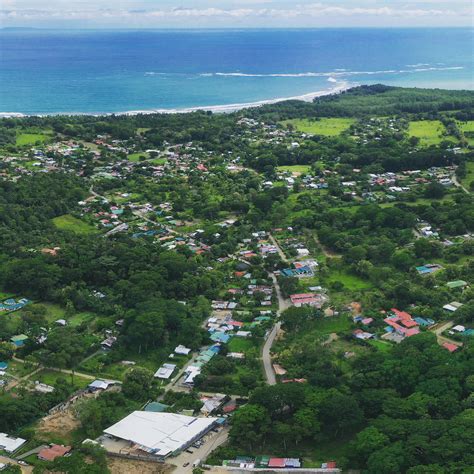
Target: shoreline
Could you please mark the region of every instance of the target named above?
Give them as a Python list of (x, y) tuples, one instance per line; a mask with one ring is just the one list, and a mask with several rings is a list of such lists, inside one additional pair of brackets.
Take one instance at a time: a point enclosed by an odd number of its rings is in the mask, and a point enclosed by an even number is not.
[(332, 88), (290, 97), (283, 97), (243, 103), (239, 103), (220, 105), (187, 107), (179, 108), (162, 108), (113, 112), (94, 113), (82, 112), (61, 112), (43, 113), (27, 114), (16, 112), (0, 112), (0, 119), (9, 118), (43, 117), (52, 116), (93, 116), (97, 117), (104, 116), (129, 116), (155, 114), (175, 114), (190, 113), (198, 111), (203, 111), (217, 113), (230, 113), (249, 108), (254, 108), (286, 101), (295, 100), (307, 102), (312, 102), (315, 98), (329, 95), (338, 94), (358, 85), (347, 82), (341, 82), (339, 85)]

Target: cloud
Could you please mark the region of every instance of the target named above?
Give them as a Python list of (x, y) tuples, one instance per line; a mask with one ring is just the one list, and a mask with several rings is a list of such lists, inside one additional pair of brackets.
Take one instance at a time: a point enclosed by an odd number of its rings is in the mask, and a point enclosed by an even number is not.
[[(333, 22), (348, 21), (353, 18), (354, 25), (359, 25), (365, 21), (374, 23), (377, 19), (389, 21), (395, 18), (400, 25), (407, 20), (412, 22), (418, 19), (438, 18), (441, 22), (449, 18), (470, 19), (472, 12), (470, 7), (454, 7), (454, 3), (437, 0), (405, 0), (403, 4), (394, 5), (397, 1), (393, 0), (390, 5), (383, 6), (380, 1), (360, 0), (357, 6), (343, 1), (328, 3), (301, 3), (293, 6), (286, 0), (279, 2), (268, 0), (245, 0), (237, 2), (237, 7), (223, 7), (224, 2), (209, 1), (201, 2), (207, 6), (199, 7), (168, 7), (154, 8), (155, 2), (138, 1), (133, 8), (110, 8), (103, 5), (112, 3), (98, 0), (95, 5), (89, 1), (77, 3), (73, 1), (51, 0), (46, 8), (19, 8), (16, 0), (0, 0), (3, 8), (0, 12), (0, 20), (4, 23), (13, 22), (42, 23), (79, 21), (99, 24), (132, 25), (152, 26), (183, 21), (185, 26), (198, 22), (216, 20), (216, 25), (229, 24), (234, 20), (239, 20), (239, 26), (243, 23), (267, 25), (266, 20), (273, 24), (291, 21), (296, 25), (319, 19), (327, 19)], [(118, 6), (131, 5), (129, 1), (119, 2)]]

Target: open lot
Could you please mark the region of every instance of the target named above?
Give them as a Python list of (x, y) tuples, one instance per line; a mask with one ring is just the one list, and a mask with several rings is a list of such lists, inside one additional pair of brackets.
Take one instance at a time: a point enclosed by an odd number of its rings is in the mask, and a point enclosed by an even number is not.
[(428, 146), (435, 145), (439, 144), (442, 140), (449, 140), (451, 137), (444, 137), (443, 134), (445, 132), (445, 128), (443, 124), (438, 120), (425, 120), (423, 121), (411, 121), (409, 124), (408, 135), (411, 137), (416, 137), (420, 139), (420, 144), (423, 146)]
[(327, 136), (337, 136), (349, 128), (355, 121), (355, 119), (347, 118), (322, 118), (318, 120), (304, 119), (297, 119), (287, 120), (281, 123), (284, 125), (292, 124), (294, 128), (301, 132)]
[(37, 143), (44, 143), (49, 137), (49, 135), (45, 133), (27, 133), (19, 132), (16, 137), (16, 145), (19, 146), (33, 145)]
[(96, 229), (90, 225), (80, 220), (69, 214), (64, 215), (53, 218), (53, 224), (59, 229), (76, 233), (77, 234), (88, 234), (95, 233)]
[(281, 166), (277, 167), (278, 172), (279, 171), (287, 171), (293, 173), (307, 173), (311, 170), (311, 166), (309, 165), (289, 165), (287, 166)]

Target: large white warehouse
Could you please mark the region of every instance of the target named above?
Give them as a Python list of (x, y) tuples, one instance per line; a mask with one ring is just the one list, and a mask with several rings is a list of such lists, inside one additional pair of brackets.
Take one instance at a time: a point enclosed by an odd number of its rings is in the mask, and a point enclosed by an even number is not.
[(147, 452), (164, 458), (174, 453), (185, 449), (203, 436), (216, 425), (218, 418), (201, 418), (170, 413), (162, 413), (139, 411), (135, 411), (103, 432), (109, 435), (130, 442), (140, 449)]

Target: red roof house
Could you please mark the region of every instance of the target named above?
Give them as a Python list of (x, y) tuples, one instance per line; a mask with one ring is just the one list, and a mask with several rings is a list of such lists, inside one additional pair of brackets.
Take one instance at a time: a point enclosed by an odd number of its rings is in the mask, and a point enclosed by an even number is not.
[(269, 468), (283, 468), (286, 466), (285, 459), (286, 458), (270, 458), (268, 465)]
[(457, 345), (450, 343), (446, 342), (441, 345), (450, 352), (455, 352), (459, 347)]
[(38, 458), (45, 461), (53, 461), (57, 458), (63, 456), (71, 451), (71, 446), (53, 445), (48, 448), (42, 449), (38, 454)]

